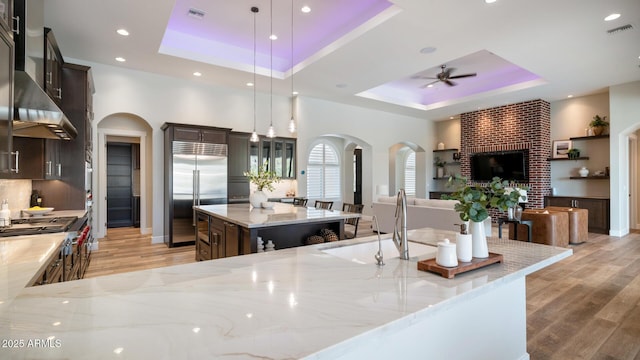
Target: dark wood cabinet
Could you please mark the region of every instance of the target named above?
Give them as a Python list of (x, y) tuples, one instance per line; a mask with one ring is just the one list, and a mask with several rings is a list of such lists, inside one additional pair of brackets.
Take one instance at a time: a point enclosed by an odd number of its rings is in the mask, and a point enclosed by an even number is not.
[(45, 151), (44, 174), (44, 179), (49, 180), (57, 180), (62, 178), (62, 163), (61, 148), (62, 140), (45, 139)]
[(447, 191), (431, 191), (433, 192), (429, 192), (429, 199), (441, 199), (442, 197), (442, 195), (449, 195), (453, 192)]
[(259, 165), (265, 165), (265, 169), (269, 171), (273, 171), (276, 175), (283, 179), (296, 179), (296, 139), (292, 138), (271, 138), (262, 137), (258, 145), (251, 145), (250, 148), (249, 164), (251, 171), (257, 171)]
[(208, 215), (201, 212), (197, 212), (196, 243), (196, 261), (202, 261), (240, 255), (240, 228), (236, 225)]
[[(91, 133), (91, 120), (88, 109), (92, 108), (91, 104), (95, 90), (90, 67), (75, 64), (65, 63), (62, 69), (62, 73), (64, 84), (61, 108), (78, 132), (76, 138), (70, 141), (45, 139), (43, 174), (41, 177), (36, 177), (32, 179), (57, 179), (62, 182), (34, 181), (33, 188), (47, 196), (47, 205), (60, 210), (84, 209), (87, 201), (86, 184), (86, 171), (85, 162), (91, 163), (92, 152)], [(42, 141), (40, 138), (31, 140)]]
[(63, 251), (65, 244), (62, 244), (56, 251), (53, 257), (40, 271), (36, 276), (35, 281), (31, 284), (34, 286), (45, 285), (64, 281), (64, 270), (63, 272), (65, 266), (64, 262), (65, 258)]
[(185, 125), (180, 125), (172, 124), (173, 140), (181, 141), (210, 143), (221, 144), (227, 144), (227, 137), (228, 129), (213, 128)]
[(45, 92), (59, 105), (61, 105), (63, 96), (62, 89), (62, 69), (64, 61), (55, 38), (51, 29), (45, 27), (44, 68), (44, 76)]
[(560, 196), (546, 196), (544, 200), (546, 206), (551, 206), (572, 207), (586, 209), (588, 210), (588, 226), (589, 232), (608, 234), (610, 227), (610, 200), (606, 198), (580, 197)]
[(250, 190), (250, 184), (248, 179), (244, 176), (244, 172), (249, 171), (250, 134), (244, 133), (230, 132), (228, 140), (228, 199), (229, 203), (248, 202)]
[[(14, 75), (14, 43), (11, 36), (10, 28), (0, 27), (0, 85), (0, 119), (0, 178), (10, 178), (13, 174), (15, 159), (15, 154), (12, 154), (13, 147), (12, 142), (12, 125), (14, 101), (13, 97)], [(9, 22), (11, 19), (10, 15), (11, 1), (2, 0), (0, 3), (5, 5), (4, 13), (0, 13), (0, 17), (8, 17)]]

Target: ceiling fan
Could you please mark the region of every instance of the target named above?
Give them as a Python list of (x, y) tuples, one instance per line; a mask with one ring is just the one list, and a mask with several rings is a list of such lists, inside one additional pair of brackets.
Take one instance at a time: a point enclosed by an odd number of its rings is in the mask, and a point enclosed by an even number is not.
[(469, 77), (473, 77), (477, 75), (476, 73), (470, 73), (458, 75), (451, 76), (451, 74), (456, 68), (447, 68), (446, 65), (441, 65), (441, 72), (436, 75), (436, 77), (416, 76), (412, 78), (421, 79), (436, 79), (431, 82), (424, 85), (420, 86), (420, 88), (425, 88), (438, 82), (443, 82), (449, 86), (455, 86), (458, 84), (450, 80), (457, 79)]

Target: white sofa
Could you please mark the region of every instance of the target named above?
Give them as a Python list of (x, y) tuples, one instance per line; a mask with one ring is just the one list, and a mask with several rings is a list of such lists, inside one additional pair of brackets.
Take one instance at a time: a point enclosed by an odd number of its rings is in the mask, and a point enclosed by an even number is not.
[[(428, 199), (414, 198), (407, 198), (407, 229), (415, 229), (427, 227), (446, 230), (459, 231), (459, 227), (454, 224), (461, 224), (461, 220), (458, 213), (454, 210), (454, 205), (458, 202), (454, 200)], [(379, 197), (372, 205), (373, 214), (378, 217), (379, 231), (385, 233), (392, 233), (394, 228), (396, 207), (396, 195), (389, 197)], [(377, 232), (375, 221), (373, 224), (373, 230)]]

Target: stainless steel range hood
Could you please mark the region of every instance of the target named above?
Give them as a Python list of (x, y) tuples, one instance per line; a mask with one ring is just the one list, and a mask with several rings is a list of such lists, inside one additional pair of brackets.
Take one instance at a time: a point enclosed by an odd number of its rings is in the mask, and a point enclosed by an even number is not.
[(53, 101), (27, 73), (23, 71), (15, 71), (14, 103), (13, 136), (30, 137), (69, 140), (74, 139), (77, 135), (77, 131), (62, 111)]

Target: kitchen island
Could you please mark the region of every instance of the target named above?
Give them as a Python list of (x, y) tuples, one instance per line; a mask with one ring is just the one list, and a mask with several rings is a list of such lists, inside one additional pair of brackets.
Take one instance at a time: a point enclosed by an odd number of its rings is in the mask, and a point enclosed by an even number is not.
[[(317, 209), (312, 207), (303, 207), (280, 203), (273, 203), (273, 209), (255, 208), (248, 204), (207, 205), (194, 207), (198, 219), (205, 222), (199, 225), (199, 239), (206, 238), (208, 244), (222, 244), (222, 248), (213, 251), (218, 251), (218, 256), (212, 255), (211, 258), (224, 257), (257, 252), (257, 237), (261, 236), (265, 244), (268, 240), (272, 240), (277, 249), (281, 249), (305, 245), (307, 237), (318, 234), (321, 229), (330, 229), (335, 232), (339, 239), (344, 239), (344, 223), (345, 219), (361, 216), (356, 213), (349, 213), (336, 210)], [(229, 229), (229, 225), (238, 229)], [(213, 226), (214, 231), (212, 236), (211, 230)], [(199, 248), (198, 242), (195, 247)]]
[[(120, 357), (134, 359), (214, 358), (219, 359), (291, 359), (295, 358), (326, 359), (400, 358), (405, 359), (527, 359), (525, 276), (569, 256), (572, 250), (531, 243), (489, 238), (489, 250), (504, 255), (504, 262), (446, 279), (438, 275), (417, 270), (416, 260), (400, 260), (397, 253), (387, 247), (384, 253), (386, 266), (379, 267), (372, 261), (377, 245), (376, 236), (288, 249), (22, 289), (0, 307), (0, 339), (11, 346), (0, 347), (0, 358), (62, 358), (75, 359)], [(431, 244), (455, 234), (429, 228), (409, 232), (410, 240)], [(433, 257), (435, 248), (410, 242), (410, 254), (419, 258)], [(363, 259), (351, 259), (351, 249), (368, 246)], [(26, 346), (35, 339), (43, 339), (39, 346)]]

